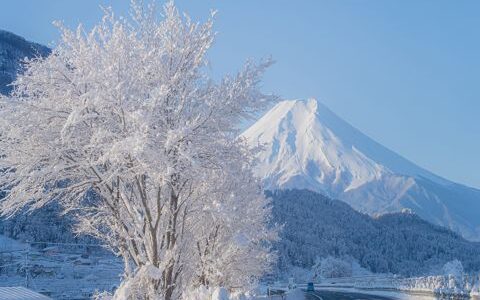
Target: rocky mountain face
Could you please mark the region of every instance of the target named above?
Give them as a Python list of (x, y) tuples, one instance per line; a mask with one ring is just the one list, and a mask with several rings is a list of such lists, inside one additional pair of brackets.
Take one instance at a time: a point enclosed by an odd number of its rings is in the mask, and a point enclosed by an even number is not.
[(418, 166), (369, 138), (336, 115), (325, 106), (315, 99), (280, 102), (249, 128), (242, 135), (252, 147), (263, 146), (263, 150), (258, 153), (258, 166), (255, 173), (262, 178), (267, 189), (306, 189), (325, 194), (332, 198), (344, 201), (358, 211), (372, 215), (398, 212), (407, 209), (433, 224), (441, 225), (459, 233), (467, 239), (480, 240), (480, 190), (461, 185), (440, 177)]

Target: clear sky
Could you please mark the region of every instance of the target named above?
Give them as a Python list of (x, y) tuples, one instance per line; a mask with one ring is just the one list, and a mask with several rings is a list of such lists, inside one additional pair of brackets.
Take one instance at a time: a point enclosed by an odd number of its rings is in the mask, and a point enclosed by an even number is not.
[[(338, 0), (324, 1), (240, 0), (212, 0), (196, 1), (178, 0), (177, 5), (198, 20), (204, 20), (212, 7), (218, 10), (216, 27), (219, 36), (211, 53), (212, 69), (217, 75), (236, 71), (246, 59), (272, 56), (277, 62), (265, 76), (264, 91), (272, 91), (284, 98), (298, 98), (315, 97), (321, 100), (340, 116), (374, 139), (423, 167), (449, 179), (480, 188), (480, 1), (404, 0)], [(0, 28), (14, 32), (36, 42), (48, 44), (58, 39), (58, 32), (51, 22), (62, 19), (67, 26), (74, 26), (80, 22), (89, 27), (102, 17), (99, 5), (111, 6), (122, 15), (128, 12), (128, 1), (86, 0), (17, 0), (0, 2)]]

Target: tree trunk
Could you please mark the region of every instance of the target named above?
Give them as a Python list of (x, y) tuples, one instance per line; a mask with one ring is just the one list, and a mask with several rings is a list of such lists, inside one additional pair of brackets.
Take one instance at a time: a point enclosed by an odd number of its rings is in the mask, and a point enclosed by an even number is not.
[[(170, 222), (169, 220), (170, 227), (167, 233), (167, 250), (173, 250), (176, 245), (177, 237), (176, 228), (178, 216), (178, 195), (172, 190), (170, 197)], [(172, 300), (173, 293), (176, 287), (176, 276), (174, 276), (174, 272), (176, 264), (175, 258), (171, 258), (164, 273), (164, 282), (165, 300)]]

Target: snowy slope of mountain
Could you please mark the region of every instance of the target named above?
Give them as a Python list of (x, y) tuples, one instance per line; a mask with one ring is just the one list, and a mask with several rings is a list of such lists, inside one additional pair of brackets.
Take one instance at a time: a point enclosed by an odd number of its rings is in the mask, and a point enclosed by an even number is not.
[(12, 33), (6, 31), (0, 30), (0, 94), (8, 94), (11, 90), (11, 86), (8, 85), (14, 81), (18, 72), (22, 70), (21, 61), (26, 58), (30, 58), (38, 56), (44, 56), (50, 54), (50, 49), (42, 45), (26, 41), (25, 39)]
[(287, 188), (308, 189), (314, 191), (324, 193), (330, 197), (343, 200), (359, 211), (371, 214), (381, 214), (401, 211), (406, 208), (410, 209), (422, 218), (435, 224), (442, 225), (462, 234), (466, 238), (473, 240), (480, 240), (480, 190), (475, 189), (451, 182), (419, 167), (369, 138), (337, 116), (316, 99), (286, 101), (280, 102), (242, 134), (252, 147), (261, 145), (265, 148), (258, 154), (259, 164), (256, 171), (258, 176), (263, 177), (266, 189)]

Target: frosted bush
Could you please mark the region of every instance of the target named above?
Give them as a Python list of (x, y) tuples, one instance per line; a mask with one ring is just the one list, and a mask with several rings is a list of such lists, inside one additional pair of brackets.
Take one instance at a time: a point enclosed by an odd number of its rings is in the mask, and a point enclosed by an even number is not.
[(304, 292), (300, 289), (296, 289), (288, 293), (286, 299), (289, 300), (304, 300), (305, 298)]
[(335, 257), (329, 256), (328, 257), (318, 260), (317, 261), (313, 268), (314, 272), (317, 277), (320, 276), (324, 278), (352, 277), (352, 265), (351, 263)]
[(214, 300), (229, 300), (230, 298), (228, 291), (224, 288), (215, 288), (213, 291), (211, 299)]
[(444, 275), (453, 275), (453, 276), (458, 278), (464, 275), (464, 269), (461, 262), (459, 260), (455, 259), (455, 260), (448, 262), (443, 266), (442, 271)]
[(189, 291), (185, 293), (183, 300), (254, 300), (255, 298), (248, 296), (241, 292), (236, 292), (238, 293), (233, 292), (231, 293), (223, 287), (209, 288), (202, 286), (195, 289)]

